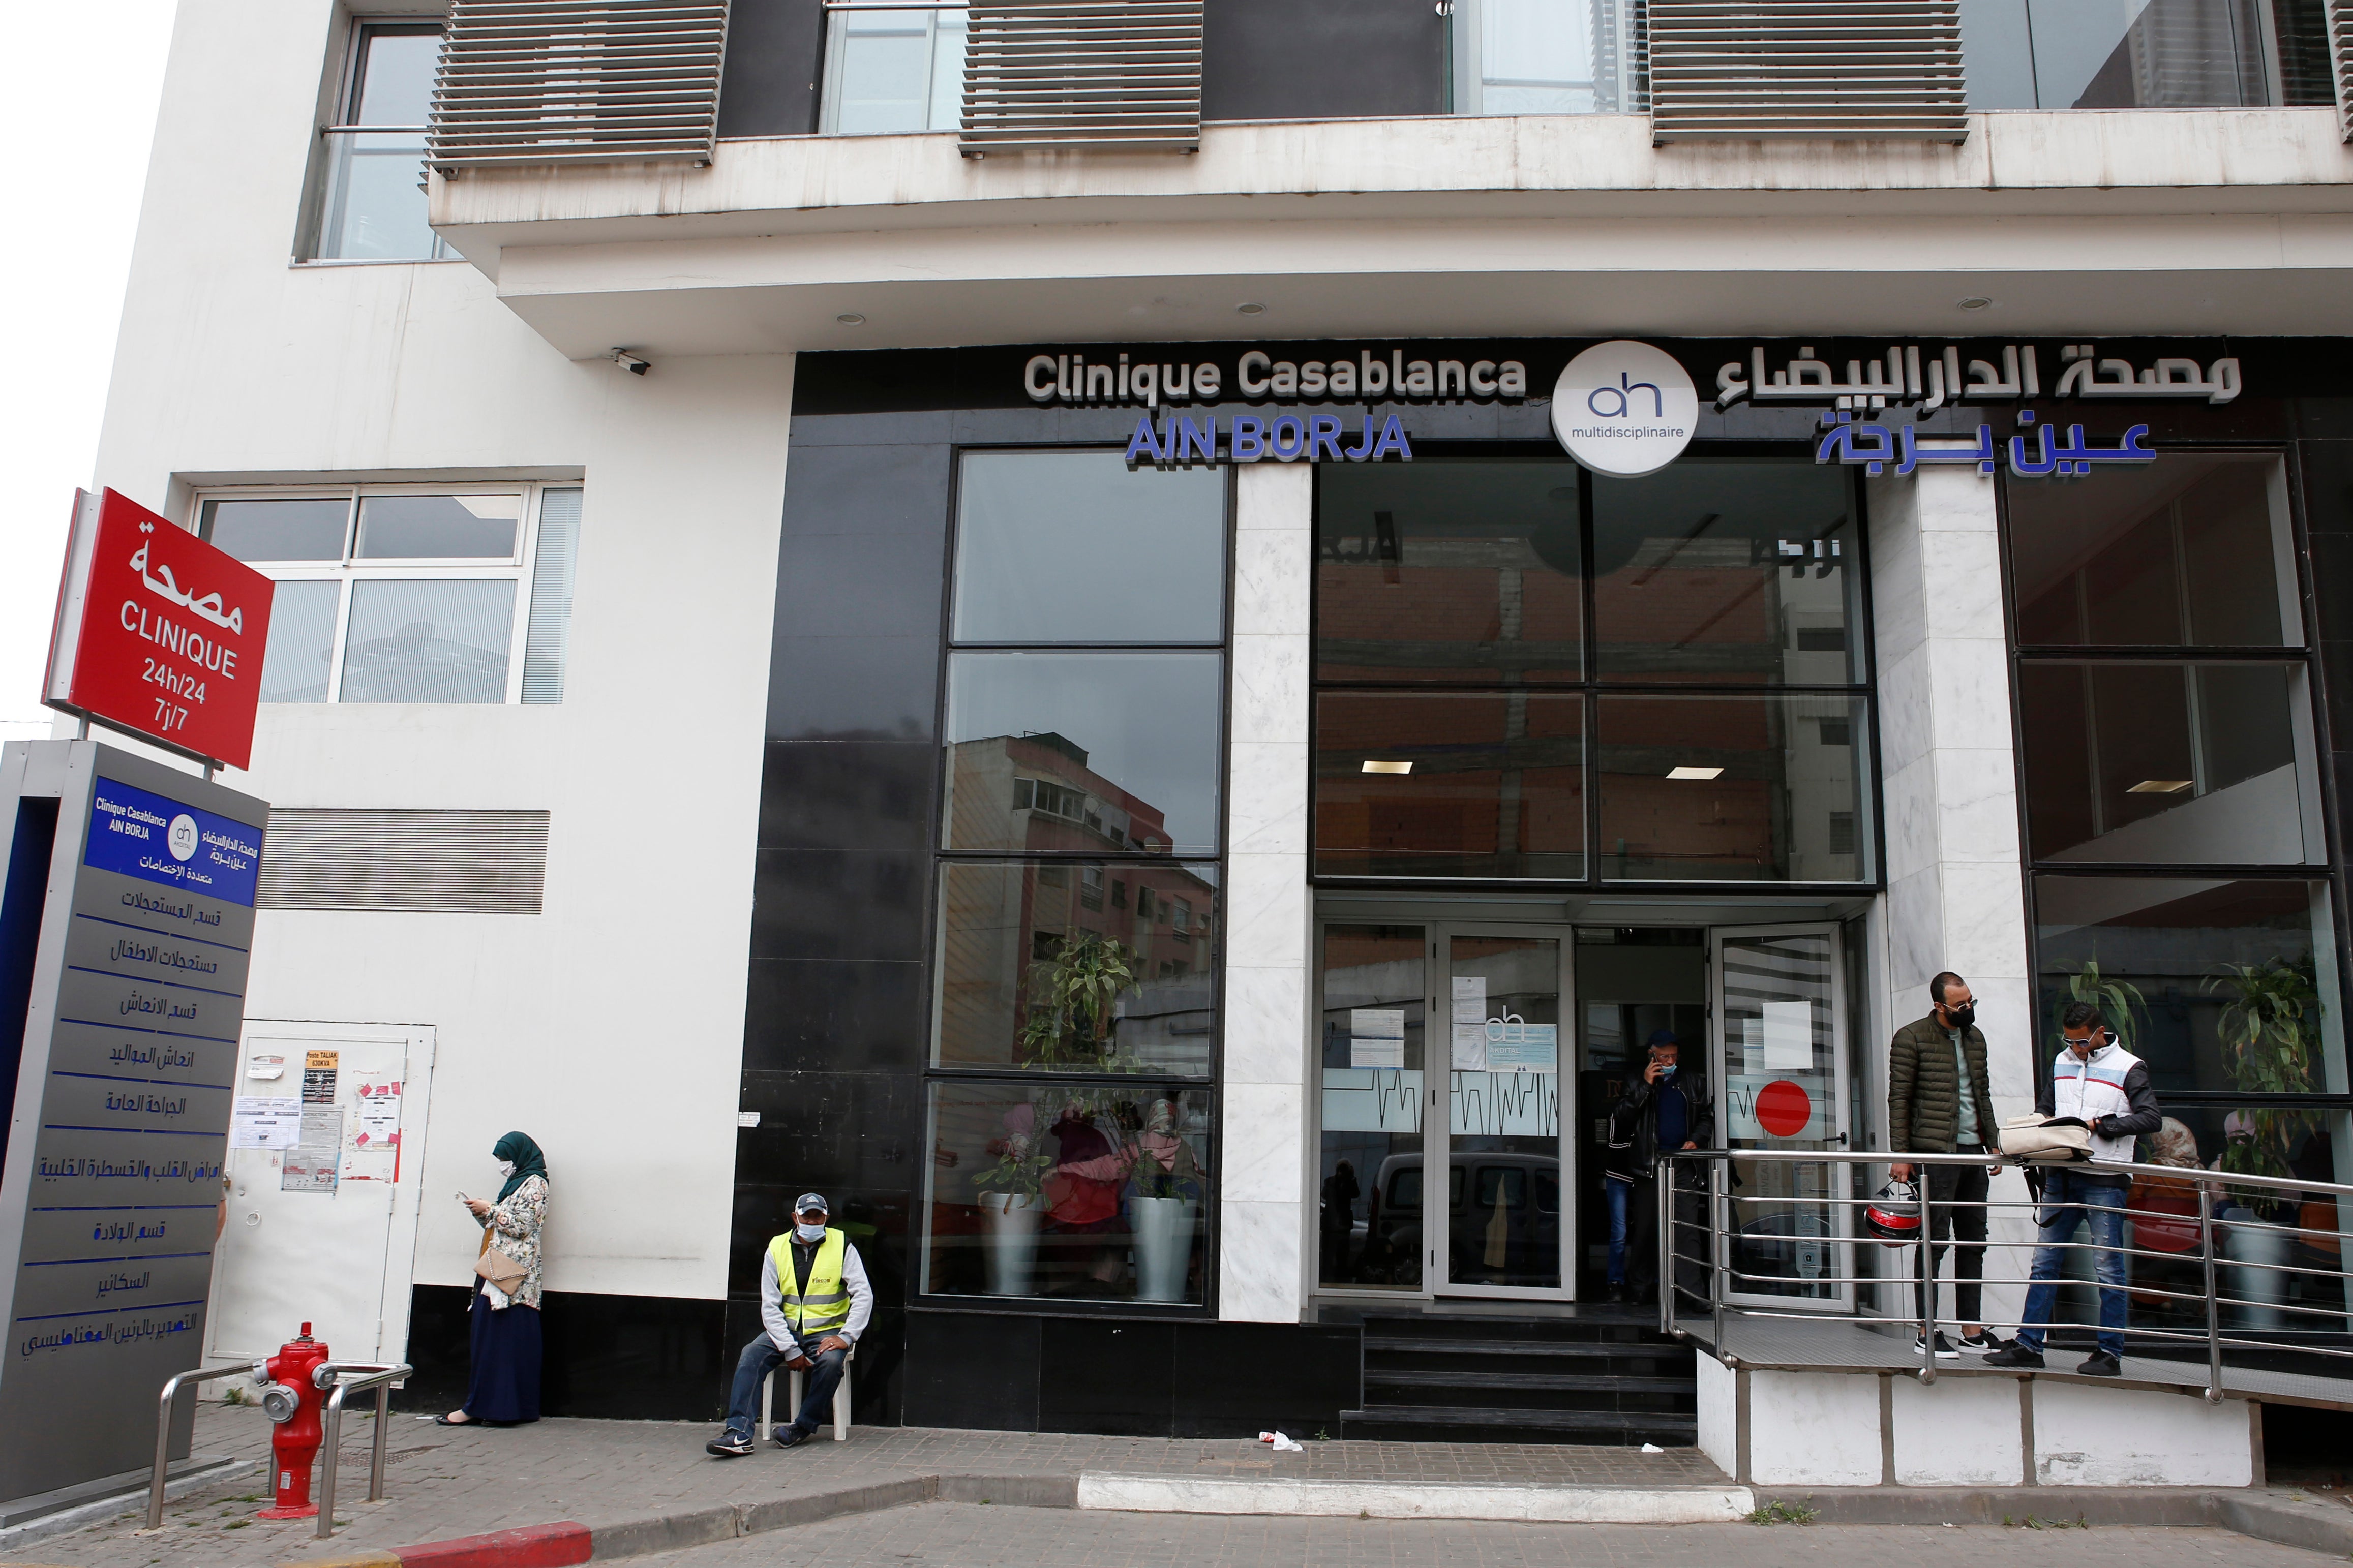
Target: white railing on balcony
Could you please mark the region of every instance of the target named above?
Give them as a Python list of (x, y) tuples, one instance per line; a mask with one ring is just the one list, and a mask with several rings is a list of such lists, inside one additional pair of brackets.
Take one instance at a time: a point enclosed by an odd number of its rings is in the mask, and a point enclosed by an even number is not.
[(1958, 0), (1647, 0), (1651, 103), (1655, 140), (1832, 138), (1963, 141), (1968, 130)]
[(446, 174), (469, 166), (669, 159), (709, 161), (714, 143), (728, 7), (724, 0), (453, 0), (435, 86), (428, 141), (428, 161)]
[(960, 150), (971, 157), (998, 152), (1084, 148), (1139, 152), (1193, 152), (1200, 139), (1203, 0), (975, 0), (969, 10)]

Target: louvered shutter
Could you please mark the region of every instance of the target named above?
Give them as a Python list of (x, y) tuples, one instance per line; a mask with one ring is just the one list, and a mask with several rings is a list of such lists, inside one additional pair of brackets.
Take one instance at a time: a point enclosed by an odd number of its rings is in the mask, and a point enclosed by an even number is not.
[(467, 166), (672, 159), (710, 160), (714, 143), (728, 7), (723, 0), (609, 0), (603, 5), (567, 0), (453, 0), (437, 75), (427, 139), (429, 163), (445, 173)]
[(1103, 147), (1124, 151), (1192, 152), (1200, 139), (1203, 0), (976, 0), (969, 9), (961, 151), (970, 156), (997, 152)]

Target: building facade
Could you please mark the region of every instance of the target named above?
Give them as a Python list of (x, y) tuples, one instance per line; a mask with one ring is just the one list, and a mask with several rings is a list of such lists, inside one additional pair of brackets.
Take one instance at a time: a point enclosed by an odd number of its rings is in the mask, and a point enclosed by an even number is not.
[[(2353, 400), (2339, 384), (2353, 262), (2353, 163), (2319, 0), (1891, 0), (1875, 31), (1788, 6), (1389, 0), (892, 6), (794, 0), (607, 8), (183, 0), (97, 476), (280, 581), (254, 767), (229, 781), (274, 804), (244, 1047), (251, 1064), (321, 1050), (398, 1100), (398, 1159), (290, 1185), (274, 1151), (237, 1150), (207, 1348), (241, 1356), (313, 1318), (341, 1353), (406, 1355), (427, 1398), (460, 1384), (474, 1226), (446, 1194), (491, 1181), (490, 1144), (516, 1127), (547, 1150), (549, 1405), (569, 1414), (709, 1416), (756, 1317), (758, 1257), (799, 1191), (824, 1190), (866, 1257), (881, 1307), (856, 1368), (860, 1421), (1200, 1436), (1330, 1426), (1364, 1403), (1358, 1336), (1367, 1313), (1594, 1301), (1608, 1284), (1601, 1120), (1660, 1029), (1710, 1088), (1726, 1147), (1881, 1148), (1886, 1041), (1948, 968), (1975, 988), (2002, 1112), (2028, 1109), (2067, 1000), (2102, 1001), (2208, 1163), (2321, 1180), (2352, 1168), (2340, 748), (2353, 748)], [(1758, 1167), (1735, 1205), (1746, 1274), (1837, 1310), (1866, 1300), (1841, 1195), (1803, 1167)], [(2304, 1022), (2247, 1039), (2261, 1005)]]

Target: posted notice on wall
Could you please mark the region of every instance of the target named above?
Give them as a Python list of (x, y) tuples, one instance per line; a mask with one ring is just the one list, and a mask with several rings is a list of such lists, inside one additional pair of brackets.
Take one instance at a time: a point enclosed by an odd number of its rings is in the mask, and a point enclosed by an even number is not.
[(333, 1194), (340, 1173), (344, 1114), (342, 1107), (306, 1105), (301, 1110), (299, 1142), (282, 1156), (280, 1191)]
[(1350, 1014), (1350, 1067), (1354, 1068), (1402, 1068), (1405, 1065), (1405, 1011), (1400, 1009), (1351, 1009)]
[(1557, 1026), (1554, 1025), (1533, 1025), (1509, 1017), (1503, 1024), (1487, 1026), (1486, 1060), (1488, 1071), (1551, 1074), (1558, 1072)]
[(290, 1149), (299, 1142), (301, 1115), (301, 1101), (294, 1097), (238, 1097), (234, 1100), (230, 1142), (231, 1148)]
[(307, 1051), (302, 1083), (302, 1101), (310, 1105), (331, 1105), (335, 1103), (340, 1051), (313, 1049)]

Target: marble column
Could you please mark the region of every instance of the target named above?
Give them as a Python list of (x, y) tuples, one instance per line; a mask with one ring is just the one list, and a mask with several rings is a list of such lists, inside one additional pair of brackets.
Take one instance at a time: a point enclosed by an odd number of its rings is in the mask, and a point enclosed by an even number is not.
[[(1886, 1017), (1898, 1026), (1928, 1012), (1927, 982), (1941, 970), (1960, 973), (1974, 991), (1998, 1115), (2031, 1109), (2036, 1059), (2010, 696), (1993, 480), (1970, 468), (1940, 468), (1868, 481), (1881, 760), (1886, 826)], [(1989, 1280), (2023, 1279), (2025, 1253), (1996, 1250), (1986, 1258)], [(2018, 1297), (2012, 1289), (1989, 1289), (1987, 1313), (2014, 1319)], [(2021, 1220), (1996, 1213), (1994, 1240), (2031, 1239)], [(1861, 1042), (1874, 1057), (1870, 1079), (1883, 1093), (1887, 1042)], [(2021, 1181), (2012, 1173), (1996, 1182), (1996, 1199), (2025, 1196)]]
[(1261, 463), (1239, 468), (1235, 542), (1224, 978), (1224, 1054), (1221, 1083), (1219, 1317), (1229, 1321), (1297, 1321), (1308, 1292), (1310, 1014), (1311, 902), (1307, 888), (1313, 468), (1305, 464)]

